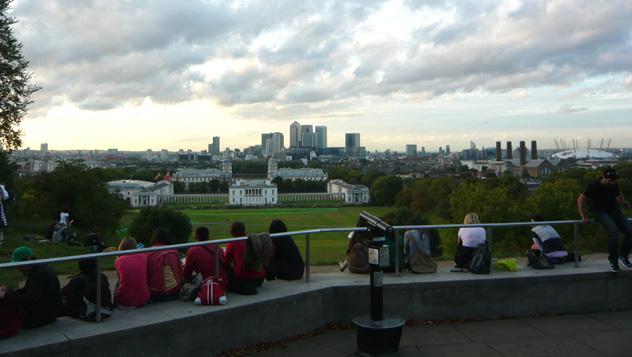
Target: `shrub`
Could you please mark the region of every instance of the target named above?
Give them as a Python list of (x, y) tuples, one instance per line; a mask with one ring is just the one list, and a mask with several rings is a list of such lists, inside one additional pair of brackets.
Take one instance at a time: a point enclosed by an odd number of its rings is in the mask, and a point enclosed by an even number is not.
[(129, 232), (132, 237), (146, 245), (150, 243), (153, 231), (157, 228), (165, 228), (169, 230), (173, 238), (175, 244), (184, 243), (188, 241), (192, 231), (192, 226), (188, 217), (184, 214), (178, 211), (164, 207), (152, 207), (142, 209), (139, 215), (135, 217), (130, 226)]

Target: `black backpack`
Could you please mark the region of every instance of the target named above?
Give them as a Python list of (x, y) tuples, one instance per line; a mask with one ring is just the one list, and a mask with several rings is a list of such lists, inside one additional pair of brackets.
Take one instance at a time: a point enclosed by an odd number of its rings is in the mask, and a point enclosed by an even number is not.
[(483, 243), (476, 248), (476, 251), (470, 263), (469, 267), (469, 271), (475, 274), (490, 274), (491, 258), (491, 251), (487, 243)]

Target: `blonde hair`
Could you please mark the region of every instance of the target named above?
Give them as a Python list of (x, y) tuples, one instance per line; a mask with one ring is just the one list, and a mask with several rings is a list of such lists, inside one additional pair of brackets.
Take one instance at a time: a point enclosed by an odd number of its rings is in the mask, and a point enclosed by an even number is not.
[(464, 224), (476, 224), (480, 223), (478, 215), (475, 213), (471, 212), (466, 214), (464, 220)]
[(120, 242), (118, 248), (119, 251), (123, 250), (127, 250), (136, 249), (137, 247), (137, 243), (135, 239), (131, 237), (124, 237)]

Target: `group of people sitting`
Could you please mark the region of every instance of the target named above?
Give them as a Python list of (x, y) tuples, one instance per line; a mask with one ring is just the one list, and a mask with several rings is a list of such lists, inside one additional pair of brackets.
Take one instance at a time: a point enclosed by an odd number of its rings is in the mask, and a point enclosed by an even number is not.
[[(551, 225), (535, 224), (531, 228), (531, 235), (532, 243), (529, 250), (527, 251), (528, 265), (536, 269), (543, 269), (552, 267), (555, 264), (561, 264), (565, 262), (574, 260), (574, 254), (567, 251), (560, 235)], [(463, 227), (458, 230), (457, 237), (457, 248), (454, 257), (455, 267), (455, 271), (467, 271), (470, 267), (473, 258), (476, 253), (479, 246), (486, 244), (486, 229), (474, 226), (481, 223), (476, 213), (467, 213), (464, 219), (464, 224), (473, 225), (473, 227)], [(531, 217), (531, 222), (542, 222), (546, 220), (543, 215), (537, 214)]]
[[(213, 243), (188, 248), (183, 264), (178, 250), (172, 249), (142, 253), (131, 253), (118, 256), (114, 263), (118, 278), (112, 295), (107, 276), (102, 273), (97, 278), (97, 268), (94, 259), (78, 261), (79, 274), (75, 276), (62, 288), (54, 270), (45, 263), (18, 267), (26, 277), (24, 288), (12, 290), (0, 285), (0, 338), (15, 335), (20, 328), (30, 329), (54, 322), (58, 316), (68, 316), (94, 321), (98, 315), (102, 319), (109, 317), (115, 307), (122, 309), (134, 309), (152, 302), (170, 301), (179, 298), (191, 301), (196, 295), (184, 294), (184, 284), (199, 286), (205, 279), (210, 278), (227, 291), (247, 295), (254, 295), (266, 279), (298, 280), (302, 278), (305, 266), (299, 250), (291, 236), (276, 236), (270, 240), (270, 235), (264, 234), (270, 245), (266, 261), (250, 258), (254, 239), (243, 240), (227, 243), (225, 250)], [(158, 228), (152, 233), (151, 246), (156, 247), (174, 244), (169, 230)], [(12, 255), (12, 262), (32, 261), (37, 259), (30, 248), (24, 246), (15, 249)], [(233, 237), (246, 237), (246, 228), (242, 222), (234, 222), (229, 229)], [(121, 240), (118, 247), (120, 251), (137, 249), (138, 245), (134, 238), (126, 237)], [(269, 227), (269, 234), (288, 232), (287, 226), (280, 220), (274, 220)], [(209, 229), (202, 226), (195, 230), (195, 239), (200, 242), (208, 241), (210, 237)], [(101, 310), (97, 312), (97, 279), (101, 279)]]

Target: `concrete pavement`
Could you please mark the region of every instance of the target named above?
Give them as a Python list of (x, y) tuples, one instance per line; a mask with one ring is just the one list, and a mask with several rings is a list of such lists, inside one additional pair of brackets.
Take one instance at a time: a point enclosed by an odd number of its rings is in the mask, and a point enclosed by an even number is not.
[[(436, 323), (422, 322), (404, 327), (399, 351), (391, 356), (512, 356), (558, 356), (632, 356), (632, 310), (623, 311), (565, 315), (482, 321)], [(257, 352), (253, 349), (243, 351), (251, 355), (259, 357), (272, 356), (280, 357), (287, 356), (356, 356), (356, 333), (352, 328), (327, 332), (280, 345), (262, 352)]]

